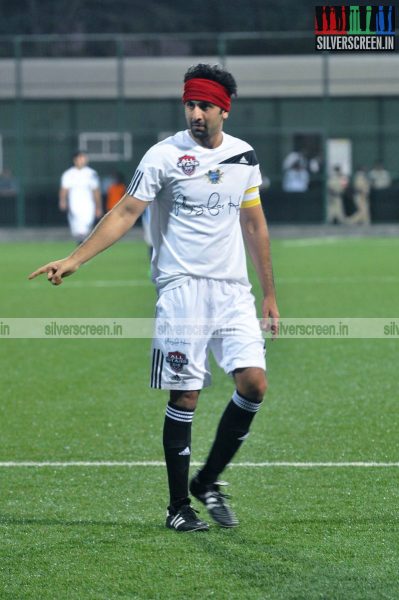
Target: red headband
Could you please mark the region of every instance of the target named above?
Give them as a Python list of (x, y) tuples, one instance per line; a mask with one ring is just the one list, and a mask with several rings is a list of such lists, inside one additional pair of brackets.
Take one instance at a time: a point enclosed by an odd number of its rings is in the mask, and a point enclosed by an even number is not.
[(231, 105), (231, 99), (225, 87), (217, 82), (212, 80), (199, 78), (193, 78), (184, 83), (183, 103), (190, 101), (204, 101), (209, 102), (219, 107), (228, 112), (230, 111)]

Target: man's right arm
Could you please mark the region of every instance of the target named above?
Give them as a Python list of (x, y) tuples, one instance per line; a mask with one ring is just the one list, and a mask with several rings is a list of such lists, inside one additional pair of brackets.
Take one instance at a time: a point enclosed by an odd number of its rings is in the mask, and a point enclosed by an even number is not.
[(30, 280), (41, 274), (47, 273), (47, 279), (56, 286), (62, 283), (62, 278), (72, 274), (83, 264), (110, 246), (118, 240), (134, 225), (149, 203), (135, 198), (126, 194), (112, 210), (104, 216), (97, 226), (85, 241), (70, 255), (64, 259), (53, 261), (41, 267), (29, 275)]

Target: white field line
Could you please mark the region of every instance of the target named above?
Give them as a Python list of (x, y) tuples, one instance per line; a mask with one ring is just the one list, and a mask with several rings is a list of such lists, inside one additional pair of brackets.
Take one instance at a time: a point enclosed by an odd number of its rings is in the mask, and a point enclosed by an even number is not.
[[(162, 467), (166, 465), (163, 461), (67, 461), (63, 462), (53, 461), (45, 461), (41, 462), (29, 461), (9, 461), (7, 462), (0, 462), (0, 468), (40, 468), (95, 467), (125, 467), (129, 468), (140, 467)], [(230, 467), (247, 468), (272, 468), (276, 467), (299, 468), (399, 468), (399, 462), (296, 462), (272, 461), (270, 462), (247, 462), (231, 463)], [(195, 461), (190, 464), (193, 466), (200, 466), (203, 464)]]
[(288, 248), (292, 247), (294, 248), (301, 247), (305, 247), (325, 245), (339, 243), (343, 242), (343, 238), (338, 236), (327, 236), (323, 237), (313, 237), (297, 239), (287, 240), (281, 240), (281, 245)]
[[(366, 238), (350, 237), (346, 237), (345, 235), (338, 236), (313, 237), (294, 239), (283, 239), (279, 240), (281, 245), (288, 248), (292, 247), (293, 248), (304, 247), (319, 246), (342, 243), (356, 244), (360, 242), (363, 243)], [(396, 236), (384, 239), (373, 239), (373, 245), (382, 246), (387, 246), (396, 245), (398, 241)]]
[(336, 284), (346, 283), (345, 284), (380, 283), (399, 283), (399, 277), (395, 276), (356, 276), (320, 277), (314, 276), (316, 277), (276, 277), (276, 284), (313, 284), (317, 283)]

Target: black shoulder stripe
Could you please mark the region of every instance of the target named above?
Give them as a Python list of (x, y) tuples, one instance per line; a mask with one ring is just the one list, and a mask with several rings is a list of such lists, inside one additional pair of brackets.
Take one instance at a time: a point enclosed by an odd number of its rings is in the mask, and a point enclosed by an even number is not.
[(141, 170), (136, 170), (136, 171), (126, 191), (127, 195), (133, 196), (137, 189), (143, 177), (143, 172), (139, 171)]
[(245, 166), (255, 166), (259, 164), (256, 154), (254, 150), (252, 150), (233, 156), (219, 163), (220, 164), (241, 164)]

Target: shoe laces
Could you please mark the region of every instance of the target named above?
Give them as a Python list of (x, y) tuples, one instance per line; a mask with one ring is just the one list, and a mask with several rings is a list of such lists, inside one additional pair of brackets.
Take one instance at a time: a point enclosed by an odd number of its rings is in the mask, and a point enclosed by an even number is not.
[(228, 494), (226, 494), (220, 491), (220, 486), (227, 486), (228, 484), (227, 482), (221, 481), (217, 481), (211, 486), (210, 487), (210, 493), (221, 499), (221, 500), (224, 504), (224, 499), (229, 499), (232, 497)]
[(193, 518), (197, 518), (197, 516), (199, 513), (199, 511), (193, 508), (190, 504), (186, 504), (179, 508), (178, 511), (179, 512), (184, 515), (189, 516)]

